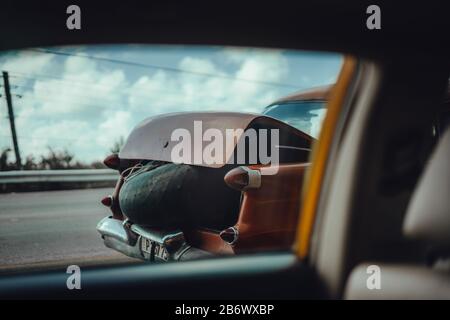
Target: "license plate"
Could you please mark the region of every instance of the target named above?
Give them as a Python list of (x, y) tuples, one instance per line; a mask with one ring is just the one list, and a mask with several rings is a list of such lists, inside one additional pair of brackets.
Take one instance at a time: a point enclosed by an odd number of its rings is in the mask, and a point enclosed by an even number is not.
[(153, 249), (154, 257), (166, 261), (168, 260), (168, 253), (164, 246), (160, 245), (160, 244), (143, 237), (142, 236), (141, 245), (141, 250), (151, 255), (152, 255), (152, 251)]

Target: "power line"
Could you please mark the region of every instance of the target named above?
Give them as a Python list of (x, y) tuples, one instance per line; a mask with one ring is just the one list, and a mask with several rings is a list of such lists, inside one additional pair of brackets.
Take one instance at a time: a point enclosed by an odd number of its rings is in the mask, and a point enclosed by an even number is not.
[(39, 74), (34, 74), (36, 73), (30, 74), (13, 71), (9, 71), (11, 75), (10, 74), (10, 78), (19, 78), (38, 81), (40, 80), (47, 79), (54, 80), (67, 83), (70, 83), (71, 85), (76, 84), (87, 87), (97, 86), (106, 88), (110, 88), (110, 87), (106, 85), (102, 85), (98, 83), (86, 81), (81, 81), (64, 77), (54, 76), (55, 75)]
[[(149, 94), (141, 93), (137, 93), (135, 92), (131, 93), (129, 89), (125, 89), (117, 88), (114, 92), (122, 96), (132, 97), (134, 98), (138, 97), (142, 99), (150, 99), (155, 97), (150, 94), (155, 92), (158, 93), (166, 93), (172, 95), (179, 95), (182, 93), (179, 91), (164, 90), (158, 89), (152, 88), (152, 89), (145, 91)], [(99, 86), (110, 89), (110, 87), (91, 82), (81, 83), (83, 82), (79, 82), (74, 84), (76, 84), (81, 86), (85, 88), (89, 88), (91, 90), (96, 90), (92, 87), (98, 85)], [(46, 78), (51, 78), (59, 81), (72, 84), (72, 80), (65, 81), (66, 78), (51, 77), (49, 76)], [(40, 79), (36, 77), (28, 77), (19, 75), (14, 77), (16, 77), (39, 81)], [(30, 86), (18, 85), (18, 87), (27, 88), (33, 90), (36, 88)]]
[[(120, 102), (113, 99), (94, 97), (91, 95), (86, 95), (71, 93), (62, 95), (65, 97), (73, 97), (79, 99), (85, 99), (76, 101), (85, 106), (93, 107), (105, 110), (127, 111), (127, 108), (123, 107), (117, 107)], [(166, 103), (171, 103), (178, 108), (182, 108), (187, 110), (189, 109), (193, 110), (197, 110), (198, 106), (195, 105), (195, 101), (191, 101), (189, 104), (179, 102), (178, 97), (173, 97), (165, 98)], [(50, 95), (56, 93), (49, 90), (45, 90), (42, 92), (50, 94), (39, 98), (39, 102), (51, 101), (58, 102), (66, 103), (69, 101), (59, 96), (55, 97)], [(230, 106), (221, 106), (221, 109), (226, 110), (239, 110), (243, 107)], [(29, 86), (21, 85), (17, 85), (18, 88), (33, 89), (33, 87)], [(145, 110), (141, 108), (133, 111), (140, 113), (145, 114)], [(145, 103), (144, 96), (137, 100)], [(151, 110), (151, 106), (149, 102), (149, 107), (143, 107)], [(23, 95), (27, 92), (23, 91), (19, 93)], [(154, 91), (159, 92), (159, 89)], [(132, 96), (135, 97), (134, 93)], [(207, 110), (212, 110), (210, 109), (204, 109)]]
[(214, 74), (202, 72), (194, 71), (171, 67), (161, 66), (150, 64), (146, 64), (142, 63), (109, 58), (95, 56), (84, 54), (64, 52), (60, 51), (38, 48), (34, 49), (25, 49), (31, 51), (42, 53), (57, 55), (67, 56), (71, 56), (112, 63), (147, 68), (164, 70), (170, 72), (184, 73), (189, 74), (206, 77), (219, 78), (225, 79), (265, 85), (281, 87), (287, 87), (299, 89), (302, 86), (291, 84), (274, 82), (249, 79), (242, 78), (226, 75)]
[[(92, 86), (98, 86), (110, 89), (111, 87), (97, 83), (87, 81), (83, 82), (74, 80), (69, 78), (54, 76), (55, 75), (39, 74), (29, 74), (18, 72), (13, 71), (9, 71), (9, 72), (17, 75), (15, 77), (28, 79), (37, 81), (41, 78), (45, 78), (54, 79), (62, 82), (79, 85), (90, 90), (95, 90)], [(170, 95), (176, 95), (177, 97), (172, 97), (178, 105), (178, 100), (174, 99), (181, 95), (182, 95), (182, 91), (162, 90), (159, 88), (153, 88), (149, 89), (144, 92), (130, 92), (130, 89), (118, 88), (114, 89), (114, 94), (116, 94), (127, 97), (138, 98), (138, 100), (151, 99), (155, 97), (151, 93), (166, 93)], [(33, 90), (35, 89), (33, 86), (17, 85), (18, 87), (27, 88)], [(96, 98), (89, 95), (88, 99)], [(237, 110), (242, 108), (242, 107), (235, 109)], [(228, 107), (222, 107), (226, 109)]]
[[(80, 103), (80, 104), (93, 106), (95, 107), (108, 108), (108, 106), (102, 105), (100, 104), (105, 103), (119, 103), (111, 98), (103, 98), (95, 97), (92, 95), (75, 94), (77, 93), (69, 92), (71, 93), (64, 93), (63, 95), (59, 94), (57, 100), (61, 102), (66, 102), (70, 101), (61, 97), (65, 97), (77, 99), (76, 101)], [(56, 95), (56, 92), (51, 90), (43, 90), (39, 92), (47, 95), (43, 98), (39, 97), (39, 101), (45, 101), (49, 99), (51, 95)], [(33, 90), (35, 88), (28, 86), (24, 86), (20, 85), (17, 87), (24, 89), (29, 89)], [(28, 91), (22, 90), (18, 95), (26, 95)], [(50, 99), (55, 100), (53, 96)], [(97, 102), (93, 105), (92, 102)], [(79, 100), (83, 98), (85, 100)]]
[[(152, 106), (145, 107), (141, 107), (131, 110), (128, 108), (116, 105), (110, 105), (94, 104), (88, 101), (80, 101), (80, 107), (90, 107), (102, 110), (103, 111), (129, 111), (135, 116), (139, 115), (145, 118), (151, 116), (156, 114), (152, 112)], [(179, 112), (202, 111), (216, 111), (239, 110), (243, 108), (228, 106), (223, 106), (219, 109), (215, 108), (203, 108), (199, 109), (199, 107), (193, 104), (186, 104), (174, 103), (174, 106), (167, 106), (165, 111), (162, 113), (171, 112)], [(46, 97), (39, 100), (42, 102), (52, 102), (67, 103), (67, 100), (54, 97)], [(74, 110), (70, 112), (62, 112), (57, 115), (61, 116), (76, 115), (81, 115), (80, 110)], [(35, 117), (32, 115), (27, 115), (25, 116), (20, 114), (15, 116), (15, 118), (28, 118)], [(52, 118), (50, 116), (46, 118), (49, 120)], [(19, 109), (24, 108), (19, 105)], [(180, 107), (183, 110), (179, 110)], [(87, 111), (84, 108), (83, 111)], [(251, 111), (254, 112), (259, 112), (257, 111)]]
[[(131, 93), (127, 90), (118, 88), (120, 89), (115, 89), (114, 93), (124, 97), (140, 98), (139, 100), (149, 99), (154, 98), (150, 93), (154, 92), (161, 93), (175, 94), (179, 94), (179, 92), (165, 90), (155, 89), (148, 90), (149, 94), (136, 93), (135, 92)], [(97, 99), (92, 95), (80, 95), (71, 93), (65, 95), (69, 95), (76, 96), (91, 99), (95, 99), (101, 101)], [(36, 88), (32, 86), (22, 85), (16, 85), (17, 88), (22, 88), (31, 90), (35, 90)], [(94, 91), (91, 85), (84, 85), (85, 88), (89, 88), (89, 90)], [(108, 99), (102, 98), (106, 101), (114, 102), (113, 99)], [(46, 92), (52, 93), (47, 87), (45, 91)], [(38, 81), (40, 79), (34, 78)]]

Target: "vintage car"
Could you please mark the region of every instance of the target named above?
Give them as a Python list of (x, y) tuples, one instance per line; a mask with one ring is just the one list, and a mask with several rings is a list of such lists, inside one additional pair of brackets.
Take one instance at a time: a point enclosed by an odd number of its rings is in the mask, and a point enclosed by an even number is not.
[[(106, 246), (132, 257), (152, 261), (170, 261), (187, 260), (214, 255), (236, 254), (266, 250), (280, 250), (290, 248), (295, 235), (300, 203), (299, 197), (314, 137), (310, 135), (326, 108), (326, 103), (331, 87), (327, 86), (298, 93), (276, 101), (265, 108), (262, 114), (223, 112), (201, 112), (164, 114), (146, 119), (134, 128), (119, 153), (108, 156), (104, 161), (105, 165), (121, 172), (113, 194), (102, 199), (102, 203), (111, 209), (112, 215), (101, 220), (97, 226)], [(227, 140), (219, 151), (221, 161), (207, 161), (198, 157), (211, 139), (202, 140), (207, 132), (217, 133), (219, 137), (229, 137), (230, 130), (234, 135), (231, 143)], [(173, 139), (176, 130), (182, 130), (191, 147), (181, 160), (174, 161), (174, 152), (181, 140)], [(268, 148), (271, 156), (277, 154), (276, 161), (268, 163)], [(278, 135), (276, 139), (271, 135), (275, 130)], [(251, 131), (262, 134), (251, 135)], [(258, 154), (252, 158), (252, 151)], [(264, 148), (266, 153), (260, 154)]]

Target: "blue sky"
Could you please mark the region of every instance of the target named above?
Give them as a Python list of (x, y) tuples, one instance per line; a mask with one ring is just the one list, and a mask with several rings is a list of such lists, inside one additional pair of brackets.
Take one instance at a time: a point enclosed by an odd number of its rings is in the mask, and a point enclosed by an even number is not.
[[(9, 72), (22, 159), (31, 154), (36, 157), (47, 153), (47, 145), (56, 150), (66, 149), (75, 154), (77, 159), (86, 162), (102, 160), (108, 153), (115, 140), (126, 136), (135, 125), (146, 117), (163, 113), (181, 111), (224, 111), (261, 112), (264, 107), (276, 99), (301, 89), (333, 83), (336, 79), (342, 62), (341, 55), (298, 51), (243, 48), (186, 46), (157, 46), (120, 45), (116, 46), (91, 46), (56, 48), (48, 48), (49, 50), (74, 54), (67, 56), (29, 50), (10, 52), (0, 55), (0, 70)], [(1, 86), (0, 111), (0, 148), (12, 146), (6, 104)], [(148, 67), (85, 58), (80, 55), (100, 57), (144, 64)]]

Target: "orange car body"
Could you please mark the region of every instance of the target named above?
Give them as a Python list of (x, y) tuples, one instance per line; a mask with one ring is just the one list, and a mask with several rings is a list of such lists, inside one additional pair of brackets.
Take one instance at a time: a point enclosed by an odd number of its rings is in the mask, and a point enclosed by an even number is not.
[[(186, 237), (191, 244), (206, 251), (218, 254), (237, 254), (251, 251), (288, 249), (292, 244), (295, 236), (300, 206), (300, 199), (304, 177), (310, 163), (297, 163), (293, 164), (280, 164), (276, 175), (262, 175), (260, 188), (242, 191), (243, 195), (238, 221), (234, 227), (238, 236), (234, 243), (230, 244), (222, 239), (219, 232), (208, 230), (192, 230), (186, 233)], [(299, 101), (327, 101), (333, 86), (329, 85), (299, 92), (277, 100), (268, 106)], [(264, 170), (264, 166), (257, 165), (248, 167), (255, 170)]]
[[(292, 245), (295, 234), (300, 205), (300, 198), (304, 176), (309, 164), (306, 162), (278, 164), (278, 172), (274, 175), (263, 175), (267, 167), (263, 165), (252, 165), (246, 166), (246, 170), (259, 173), (260, 184), (253, 188), (243, 188), (241, 202), (238, 217), (236, 224), (225, 230), (215, 230), (199, 228), (182, 230), (187, 243), (192, 246), (213, 254), (237, 254), (262, 250), (288, 249)], [(152, 154), (156, 148), (158, 143), (164, 142), (160, 138), (151, 142), (143, 137), (151, 135), (155, 136), (159, 131), (153, 127), (156, 132), (144, 134), (135, 130), (128, 139), (131, 143), (126, 144), (118, 157), (127, 159), (130, 168), (134, 163), (143, 156), (134, 150), (148, 150), (147, 159), (153, 159), (167, 161), (169, 157), (162, 153)], [(331, 87), (323, 87), (301, 92), (276, 101), (269, 106), (297, 101), (316, 100), (326, 101)], [(113, 219), (124, 220), (124, 216), (121, 211), (118, 199), (120, 189), (123, 183), (122, 176), (117, 184), (109, 205), (113, 214)], [(244, 127), (261, 115), (240, 114), (235, 113), (227, 125), (233, 127)], [(233, 188), (233, 180), (238, 173), (240, 167), (230, 171), (224, 178), (224, 182)], [(312, 142), (314, 139), (300, 131), (295, 129), (295, 133)], [(201, 114), (205, 119), (212, 118), (215, 114)], [(112, 160), (107, 158), (104, 162), (111, 167)], [(162, 124), (161, 130), (167, 130), (167, 125)], [(142, 130), (143, 126), (139, 124), (138, 129)], [(151, 144), (143, 148), (144, 143)], [(272, 121), (270, 117), (263, 120)], [(196, 114), (194, 118), (198, 118), (199, 114)]]

